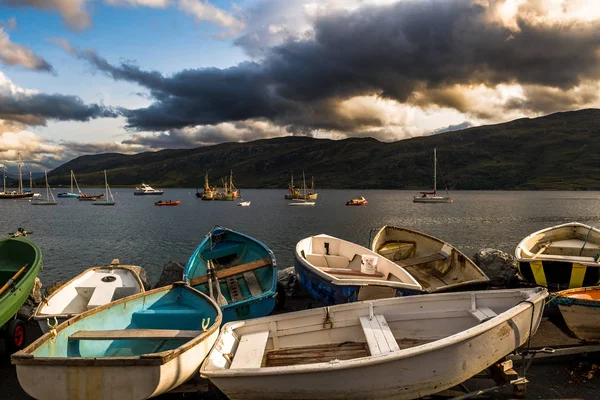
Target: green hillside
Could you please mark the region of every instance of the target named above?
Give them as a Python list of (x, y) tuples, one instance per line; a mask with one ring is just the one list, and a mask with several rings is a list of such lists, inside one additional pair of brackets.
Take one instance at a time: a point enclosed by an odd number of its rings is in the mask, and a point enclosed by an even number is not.
[[(371, 138), (356, 138), (341, 140), (316, 139), (305, 137), (286, 137), (243, 143), (228, 143), (185, 150), (167, 150), (130, 155), (112, 154), (88, 155), (77, 158), (53, 170), (49, 176), (52, 185), (69, 184), (69, 170), (74, 170), (80, 185), (103, 185), (102, 169), (107, 169), (110, 185), (139, 185), (142, 181), (158, 187), (202, 187), (205, 171), (209, 171), (212, 184), (217, 184), (232, 168), (236, 185), (242, 188), (286, 188), (291, 172), (298, 178), (304, 170), (308, 179), (314, 175), (317, 188), (370, 188), (403, 189), (429, 188), (432, 184), (433, 148), (437, 146), (439, 169), (451, 189), (565, 189), (600, 190), (600, 110), (590, 109), (560, 113), (533, 119), (521, 119), (506, 123), (479, 127), (390, 143), (383, 143)], [(438, 188), (443, 189), (442, 177), (438, 172)]]

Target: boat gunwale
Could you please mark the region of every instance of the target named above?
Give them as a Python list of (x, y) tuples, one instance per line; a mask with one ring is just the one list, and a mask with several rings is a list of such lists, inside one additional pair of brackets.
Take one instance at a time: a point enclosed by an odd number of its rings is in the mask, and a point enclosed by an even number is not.
[(137, 356), (103, 357), (99, 358), (89, 357), (35, 357), (31, 353), (52, 337), (52, 331), (45, 333), (30, 345), (11, 356), (11, 363), (17, 365), (32, 365), (45, 366), (49, 365), (82, 366), (161, 366), (183, 354), (200, 343), (219, 329), (223, 318), (221, 309), (213, 299), (184, 282), (175, 282), (174, 284), (139, 293), (95, 308), (82, 313), (60, 324), (56, 329), (57, 333), (70, 326), (80, 320), (104, 310), (135, 299), (163, 291), (169, 291), (177, 287), (181, 287), (185, 290), (190, 290), (204, 298), (216, 309), (217, 316), (209, 328), (200, 335), (186, 342), (177, 348), (156, 353), (150, 353)]
[[(18, 237), (10, 237), (0, 240), (0, 243), (4, 242), (17, 241), (22, 242), (29, 246), (33, 249), (35, 256), (33, 261), (26, 270), (24, 274), (17, 279), (13, 286), (0, 295), (0, 304), (1, 304), (8, 299), (10, 294), (15, 292), (26, 285), (31, 281), (31, 288), (35, 283), (35, 279), (43, 267), (42, 251), (37, 244), (25, 236), (20, 236)], [(19, 306), (19, 309), (25, 302), (29, 295), (30, 289), (23, 296), (23, 300)], [(8, 320), (15, 316), (13, 315)], [(16, 270), (15, 273), (19, 270)]]
[[(490, 291), (479, 291), (479, 293), (499, 293), (518, 292), (525, 293), (529, 295), (514, 306), (493, 318), (458, 333), (424, 344), (393, 352), (347, 360), (340, 360), (334, 363), (327, 362), (287, 366), (235, 369), (223, 368), (208, 370), (204, 369), (210, 360), (211, 353), (217, 351), (217, 345), (223, 335), (234, 335), (234, 329), (244, 326), (249, 322), (255, 322), (259, 319), (230, 322), (223, 326), (213, 348), (200, 367), (200, 373), (202, 377), (210, 378), (240, 378), (256, 376), (269, 376), (336, 371), (348, 369), (368, 367), (374, 365), (392, 362), (408, 358), (428, 352), (437, 351), (471, 339), (493, 329), (499, 325), (513, 319), (531, 307), (534, 314), (535, 307), (547, 297), (548, 293), (546, 288), (537, 286), (529, 289), (510, 289)], [(369, 303), (385, 301), (398, 301), (423, 296), (431, 298), (431, 294), (415, 296), (392, 298), (380, 300), (369, 300), (325, 307), (329, 311), (335, 313), (335, 308), (340, 307), (350, 308), (367, 305)], [(452, 293), (439, 293), (434, 296), (450, 296), (472, 292), (454, 292)], [(536, 331), (543, 316), (543, 308), (534, 326)], [(310, 309), (286, 314), (308, 313), (314, 313), (315, 309)], [(258, 319), (280, 317), (287, 314), (278, 315), (265, 317)], [(530, 336), (534, 333), (530, 332)]]
[[(557, 301), (560, 306), (564, 306), (579, 305), (584, 306), (588, 305), (595, 307), (600, 307), (600, 299), (588, 299), (574, 298), (570, 297), (571, 294), (578, 293), (584, 293), (590, 291), (600, 291), (600, 285), (595, 286), (582, 287), (563, 290), (555, 293), (551, 301)], [(563, 299), (573, 300), (574, 304), (568, 304), (559, 301)]]
[(57, 317), (58, 318), (71, 318), (81, 313), (48, 314), (41, 315), (41, 309), (58, 293), (64, 288), (69, 286), (84, 275), (90, 271), (94, 272), (101, 269), (120, 269), (129, 270), (134, 276), (141, 289), (140, 293), (146, 292), (142, 281), (138, 273), (133, 269), (137, 266), (125, 265), (117, 265), (113, 266), (109, 265), (110, 266), (97, 266), (89, 268), (85, 270), (62, 285), (49, 296), (43, 298), (39, 305), (38, 305), (32, 319), (38, 321), (42, 319)]
[(361, 247), (372, 253), (376, 256), (382, 256), (368, 248), (336, 237), (325, 234), (317, 234), (302, 239), (297, 243), (295, 251), (295, 257), (307, 270), (335, 286), (358, 286), (362, 287), (369, 286), (379, 286), (399, 289), (403, 289), (425, 293), (423, 287), (410, 272), (401, 266), (394, 263), (386, 258), (386, 260), (396, 265), (396, 267), (404, 271), (406, 275), (412, 279), (414, 283), (398, 281), (391, 281), (365, 278), (361, 279), (353, 279), (339, 278), (320, 269), (308, 261), (298, 250), (301, 242), (311, 239), (318, 236), (331, 238), (354, 245)]
[(470, 264), (478, 272), (480, 276), (479, 278), (446, 285), (434, 290), (422, 289), (427, 293), (438, 293), (478, 284), (487, 284), (491, 283), (491, 280), (473, 260), (453, 245), (448, 242), (425, 233), (415, 230), (393, 225), (384, 225), (376, 234), (373, 238), (370, 249), (374, 252), (380, 255), (375, 248), (375, 246), (379, 238), (384, 234), (386, 229), (389, 228), (393, 230), (400, 230), (421, 236), (443, 244), (449, 246), (460, 255), (465, 258), (466, 262)]
[(252, 296), (237, 302), (230, 302), (226, 305), (222, 306), (221, 309), (226, 310), (239, 307), (247, 304), (251, 304), (276, 295), (278, 278), (277, 270), (278, 268), (276, 258), (272, 250), (265, 244), (261, 241), (245, 234), (223, 226), (215, 225), (204, 238), (194, 251), (192, 255), (188, 260), (184, 269), (184, 280), (187, 284), (190, 278), (188, 274), (188, 266), (190, 266), (190, 261), (198, 257), (200, 250), (204, 248), (204, 244), (216, 229), (222, 229), (241, 236), (260, 245), (267, 253), (271, 261), (271, 265), (260, 268), (269, 268), (273, 270), (271, 284), (271, 288), (257, 296)]
[[(527, 262), (540, 260), (557, 261), (562, 261), (569, 262), (576, 261), (587, 266), (600, 266), (598, 262), (593, 261), (593, 257), (569, 256), (551, 256), (542, 254), (534, 258), (534, 254), (524, 248), (524, 244), (531, 239), (534, 235), (544, 234), (550, 231), (568, 227), (585, 228), (595, 232), (600, 236), (600, 229), (578, 222), (568, 222), (566, 223), (547, 227), (531, 233), (520, 241), (515, 249), (514, 256), (518, 262)], [(587, 265), (587, 263), (591, 263), (591, 265)]]

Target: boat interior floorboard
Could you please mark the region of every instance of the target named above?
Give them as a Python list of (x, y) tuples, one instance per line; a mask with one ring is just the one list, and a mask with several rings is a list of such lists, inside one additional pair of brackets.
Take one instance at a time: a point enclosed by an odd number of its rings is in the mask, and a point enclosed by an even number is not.
[[(347, 360), (365, 357), (370, 355), (367, 342), (344, 342), (319, 345), (271, 350), (266, 350), (265, 360), (263, 364), (264, 367), (275, 367), (328, 362), (336, 359), (341, 360)], [(430, 340), (407, 338), (396, 339), (400, 350), (425, 344), (434, 340)]]

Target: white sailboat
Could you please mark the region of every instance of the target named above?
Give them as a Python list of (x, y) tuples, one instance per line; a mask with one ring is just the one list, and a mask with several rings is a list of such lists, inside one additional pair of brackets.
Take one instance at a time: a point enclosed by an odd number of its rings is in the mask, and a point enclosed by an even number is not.
[(45, 171), (45, 179), (46, 191), (46, 195), (45, 199), (35, 200), (35, 199), (30, 203), (33, 205), (57, 205), (57, 202), (53, 196), (51, 188), (49, 187), (47, 175), (47, 171)]
[(305, 175), (303, 171), (303, 182), (302, 189), (303, 199), (294, 200), (294, 201), (289, 203), (288, 205), (291, 206), (314, 206), (316, 202), (312, 201), (308, 201), (306, 200), (307, 196), (307, 189), (305, 179)]
[(432, 192), (420, 192), (420, 195), (414, 197), (412, 202), (423, 203), (452, 203), (453, 201), (448, 192), (447, 188), (445, 188), (446, 192), (446, 197), (437, 195), (437, 159), (436, 148), (434, 148), (434, 183)]
[(93, 201), (92, 205), (95, 205), (114, 206), (116, 203), (108, 185), (107, 178), (106, 170), (104, 170), (105, 180), (105, 200), (98, 199)]
[(13, 191), (7, 192), (6, 187), (6, 168), (3, 164), (3, 190), (0, 194), (0, 199), (27, 199), (33, 197), (33, 193), (29, 192), (29, 193), (23, 191), (22, 173), (22, 169), (23, 163), (21, 158), (21, 154), (19, 151), (18, 156), (17, 164), (18, 172), (18, 187), (17, 191)]
[[(70, 179), (71, 179), (70, 186), (70, 191), (68, 192), (58, 193), (58, 197), (61, 198), (76, 198), (82, 193), (78, 185), (73, 171), (71, 169), (70, 174), (71, 174)], [(73, 182), (75, 182), (76, 187), (78, 193), (75, 193), (73, 189)]]

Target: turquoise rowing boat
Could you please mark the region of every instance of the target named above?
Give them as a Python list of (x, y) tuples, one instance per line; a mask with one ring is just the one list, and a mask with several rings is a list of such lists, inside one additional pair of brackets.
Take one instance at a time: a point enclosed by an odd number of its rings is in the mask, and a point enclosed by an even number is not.
[(135, 295), (87, 311), (59, 325), (24, 349), (12, 355), (12, 362), (16, 365), (19, 382), (28, 395), (40, 400), (77, 399), (144, 399), (156, 396), (177, 387), (197, 372), (201, 363), (212, 347), (218, 335), (222, 314), (218, 306), (213, 300), (186, 284), (181, 282)]
[(22, 237), (12, 237), (0, 240), (0, 333), (4, 333), (6, 346), (11, 353), (23, 347), (25, 340), (25, 332), (22, 322), (14, 318), (20, 308), (27, 299), (33, 287), (36, 278), (42, 266), (42, 253), (38, 246), (30, 240)]
[(185, 270), (184, 280), (188, 280), (191, 285), (202, 292), (214, 298), (221, 307), (223, 314), (223, 323), (227, 322), (260, 317), (270, 314), (276, 305), (277, 289), (277, 266), (274, 254), (265, 244), (251, 237), (224, 227), (215, 226), (207, 235), (194, 252), (188, 261)]

